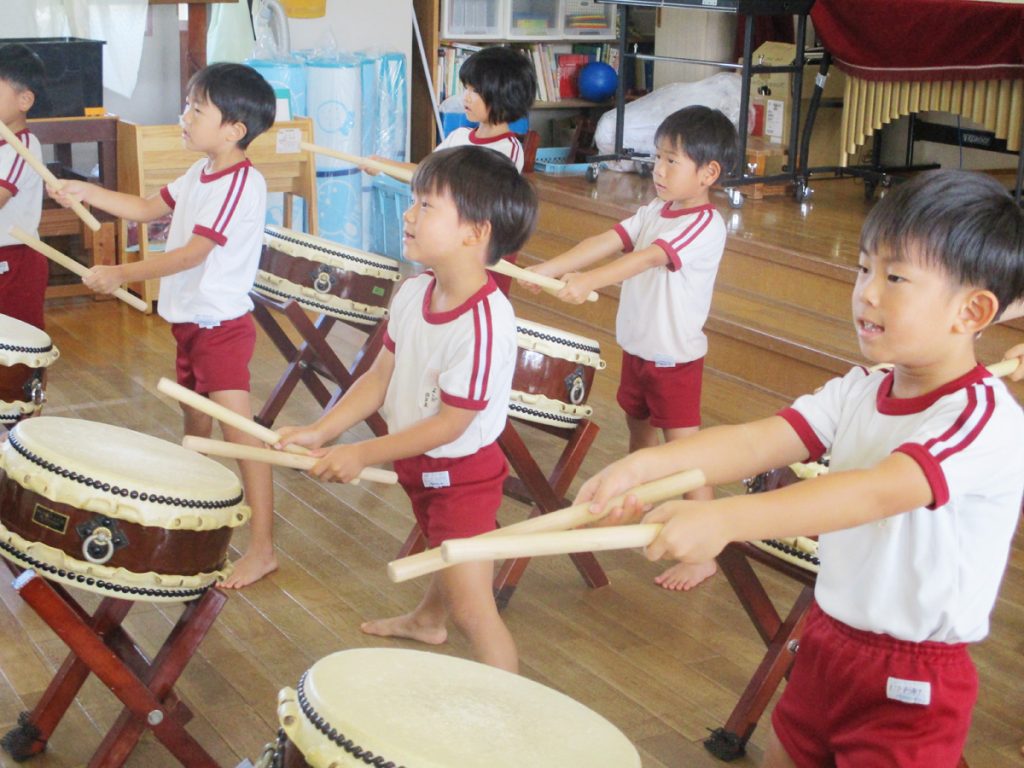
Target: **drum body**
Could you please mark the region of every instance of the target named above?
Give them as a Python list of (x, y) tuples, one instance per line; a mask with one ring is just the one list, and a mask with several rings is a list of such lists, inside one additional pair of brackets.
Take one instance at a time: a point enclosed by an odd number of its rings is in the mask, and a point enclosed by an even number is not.
[(212, 460), (174, 444), (123, 428), (77, 419), (39, 417), (16, 424), (0, 449), (0, 555), (20, 566), (37, 570), (44, 577), (106, 595), (135, 600), (158, 601), (194, 599), (224, 575), (231, 530), (249, 519), (238, 480), (231, 471)]
[(278, 699), (278, 715), (282, 731), (266, 765), (291, 768), (364, 768), (369, 765), (421, 768), (563, 768), (570, 765), (591, 768), (640, 768), (640, 758), (634, 747), (614, 725), (567, 696), (525, 678), (492, 667), (443, 655), (410, 650), (373, 648), (342, 651), (321, 659), (303, 675), (296, 690), (282, 689)]
[(360, 325), (373, 325), (387, 315), (387, 309), (394, 286), (400, 278), (398, 262), (309, 235), (274, 226), (266, 226), (263, 252), (253, 290), (276, 301), (294, 300), (307, 309)]
[[(815, 538), (798, 536), (789, 538), (752, 541), (751, 544), (764, 551), (814, 573), (819, 572), (818, 543)], [(827, 464), (822, 462), (812, 462), (795, 464), (762, 473), (747, 481), (747, 493), (761, 493), (783, 488), (801, 481), (827, 473)]]
[(517, 418), (572, 430), (582, 419), (592, 415), (592, 408), (585, 405), (590, 393), (595, 372), (607, 365), (600, 355), (600, 344), (596, 341), (539, 324), (517, 319), (517, 339), (518, 351), (510, 401), (510, 415)]
[(20, 420), (36, 413), (45, 400), (45, 369), (59, 357), (59, 353), (45, 332), (27, 323), (4, 315), (0, 315), (0, 424), (9, 428)]

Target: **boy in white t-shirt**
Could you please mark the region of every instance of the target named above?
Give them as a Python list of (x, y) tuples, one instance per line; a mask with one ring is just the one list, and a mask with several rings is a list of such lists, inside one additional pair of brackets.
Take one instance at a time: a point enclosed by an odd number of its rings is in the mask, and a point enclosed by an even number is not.
[[(566, 286), (558, 298), (580, 304), (591, 291), (621, 282), (615, 337), (624, 354), (617, 400), (626, 415), (630, 452), (659, 444), (662, 434), (666, 442), (693, 434), (699, 429), (703, 363), (708, 347), (703, 328), (709, 312), (716, 274), (726, 241), (726, 224), (710, 201), (710, 190), (717, 180), (732, 171), (738, 155), (736, 128), (722, 112), (702, 106), (690, 106), (669, 115), (655, 133), (656, 150), (653, 177), (657, 198), (611, 230), (589, 238), (548, 262), (530, 267), (531, 271), (565, 280)], [(667, 589), (690, 589), (715, 573), (714, 561), (695, 566), (676, 564), (655, 580)], [(692, 499), (712, 499), (712, 488), (704, 487), (686, 495)]]
[[(975, 361), (975, 338), (1024, 294), (1024, 214), (996, 181), (980, 174), (944, 169), (923, 174), (890, 191), (869, 213), (861, 235), (860, 273), (853, 291), (853, 320), (861, 351), (869, 361), (894, 363), (892, 371), (853, 370), (773, 417), (744, 425), (717, 427), (674, 443), (641, 451), (608, 467), (583, 486), (576, 501), (600, 505), (617, 493), (681, 468), (700, 467), (713, 485), (831, 453), (829, 473), (776, 491), (705, 502), (669, 501), (645, 517), (665, 526), (646, 554), (697, 563), (715, 557), (729, 541), (820, 534), (821, 568), (811, 609), (787, 687), (773, 714), (773, 732), (763, 765), (772, 767), (837, 765), (951, 768), (959, 763), (979, 682), (966, 645), (984, 639), (1020, 512), (1024, 478), (1024, 414), (1005, 386)], [(640, 516), (640, 507), (633, 497), (611, 515), (613, 522)]]
[[(9, 233), (10, 226), (16, 226), (37, 237), (42, 205), (42, 180), (17, 152), (4, 141), (0, 140), (0, 313), (44, 329), (44, 302), (48, 276), (48, 260)], [(43, 92), (45, 73), (44, 66), (38, 56), (23, 44), (10, 44), (0, 47), (0, 118), (18, 137), (31, 153), (41, 160), (41, 147), (38, 139), (27, 129), (27, 115)]]
[[(310, 472), (321, 479), (349, 481), (366, 465), (392, 461), (430, 547), (449, 539), (476, 535), (494, 529), (508, 466), (496, 441), (504, 429), (517, 352), (515, 317), (511, 306), (485, 267), (524, 244), (535, 224), (537, 203), (534, 191), (505, 156), (477, 147), (460, 147), (434, 152), (420, 164), (413, 179), (413, 203), (404, 216), (406, 257), (431, 270), (404, 282), (392, 301), (384, 345), (370, 369), (347, 391), (336, 406), (311, 426), (281, 429), (282, 445), (297, 443), (314, 449), (321, 460)], [(448, 615), (469, 640), (476, 660), (511, 671), (518, 671), (516, 647), (497, 610), (492, 591), (493, 566), (489, 563), (468, 563), (435, 574), (420, 605), (408, 615), (365, 622), (361, 629), (369, 634), (409, 638), (435, 645), (446, 641)], [(358, 443), (319, 448), (380, 408), (387, 422), (389, 434)]]
[[(188, 87), (188, 100), (181, 121), (185, 147), (206, 154), (183, 175), (147, 199), (80, 182), (67, 182), (60, 192), (49, 191), (63, 205), (76, 198), (125, 219), (148, 222), (174, 211), (165, 251), (146, 260), (115, 266), (94, 266), (82, 281), (95, 291), (109, 293), (123, 284), (161, 277), (157, 312), (170, 323), (177, 343), (177, 382), (250, 419), (252, 415), (248, 366), (256, 344), (249, 292), (258, 268), (266, 206), (266, 183), (244, 153), (250, 143), (273, 124), (276, 108), (275, 92), (256, 70), (237, 64), (220, 63), (208, 66), (194, 76)], [(221, 587), (240, 588), (277, 569), (272, 540), (273, 492), (270, 466), (261, 462), (239, 461), (246, 500), (253, 510), (249, 546)], [(185, 434), (209, 436), (213, 428), (211, 418), (184, 405)], [(261, 446), (259, 441), (228, 425), (221, 425), (227, 441)]]

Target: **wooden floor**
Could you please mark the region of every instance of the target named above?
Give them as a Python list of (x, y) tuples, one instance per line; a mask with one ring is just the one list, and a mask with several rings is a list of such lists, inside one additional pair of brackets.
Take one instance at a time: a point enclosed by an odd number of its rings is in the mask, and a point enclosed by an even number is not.
[[(600, 591), (587, 589), (566, 557), (533, 561), (504, 615), (520, 649), (523, 674), (564, 692), (613, 721), (639, 747), (645, 768), (721, 765), (700, 746), (708, 728), (722, 725), (762, 655), (763, 646), (721, 575), (694, 592), (674, 595), (650, 583), (661, 568), (630, 551), (599, 556), (613, 583)], [(276, 470), (276, 533), (280, 571), (233, 596), (176, 688), (196, 714), (189, 729), (223, 767), (234, 767), (244, 758), (255, 758), (277, 729), (275, 704), (278, 688), (295, 685), (301, 673), (322, 656), (345, 648), (400, 645), (361, 635), (359, 621), (410, 609), (422, 595), (422, 583), (390, 584), (384, 570), (412, 525), (407, 501), (399, 488), (322, 485), (299, 473)], [(182, 429), (177, 406), (154, 391), (158, 377), (173, 375), (173, 342), (164, 321), (139, 315), (117, 303), (77, 299), (53, 303), (46, 309), (49, 332), (63, 354), (50, 371), (46, 414), (108, 422), (177, 441)], [(981, 692), (967, 753), (973, 768), (1024, 764), (1017, 751), (1024, 738), (1024, 555), (1019, 535), (988, 639), (973, 653), (981, 674)], [(848, 266), (866, 205), (856, 182), (821, 182), (812, 206), (803, 209), (786, 199), (765, 200), (725, 214), (734, 238), (805, 246)], [(0, 733), (37, 700), (66, 652), (63, 645), (0, 577)], [(28, 763), (41, 768), (84, 766), (120, 709), (114, 697), (93, 679), (52, 737), (47, 752)], [(601, 432), (580, 474), (585, 477), (624, 452), (625, 434), (614, 398), (618, 356), (609, 337), (601, 336), (610, 370), (600, 375), (591, 400)], [(125, 624), (148, 652), (156, 651), (179, 610), (139, 603)], [(634, 206), (650, 196), (633, 180), (605, 174), (592, 192), (595, 206)], [(284, 364), (262, 334), (252, 368), (255, 399), (267, 397)], [(777, 402), (756, 391), (738, 395), (711, 386), (707, 398), (720, 413), (720, 398), (742, 399), (751, 416), (771, 413)], [(127, 764), (139, 768), (177, 765), (155, 740), (147, 736)], [(306, 422), (319, 413), (311, 397), (302, 390), (291, 399), (277, 425)], [(558, 445), (551, 439), (525, 427), (521, 433), (546, 467)], [(783, 610), (796, 595), (796, 587), (767, 572), (764, 577)], [(350, 360), (360, 335), (348, 330), (331, 336), (343, 359)], [(755, 731), (747, 756), (735, 765), (758, 765), (767, 729)], [(507, 500), (500, 516), (508, 522), (522, 517), (525, 508)], [(455, 636), (440, 652), (468, 656), (467, 644)], [(531, 307), (523, 316), (558, 326), (558, 322)], [(240, 551), (246, 544), (246, 531), (237, 533), (233, 548)], [(346, 440), (370, 435), (360, 426)], [(13, 765), (4, 753), (0, 765)]]

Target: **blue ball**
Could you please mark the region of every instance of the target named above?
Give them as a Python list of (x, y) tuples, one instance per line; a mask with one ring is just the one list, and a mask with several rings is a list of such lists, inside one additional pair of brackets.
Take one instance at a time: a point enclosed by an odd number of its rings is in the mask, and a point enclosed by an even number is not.
[(607, 100), (615, 94), (618, 78), (615, 69), (605, 62), (591, 62), (580, 70), (578, 81), (578, 87), (580, 95), (583, 99), (599, 102)]

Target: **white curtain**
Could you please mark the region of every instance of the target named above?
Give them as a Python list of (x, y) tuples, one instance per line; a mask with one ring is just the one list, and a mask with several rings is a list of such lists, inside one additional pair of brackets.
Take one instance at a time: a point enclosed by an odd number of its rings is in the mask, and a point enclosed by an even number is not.
[(132, 95), (137, 81), (146, 26), (148, 0), (6, 0), (15, 12), (4, 14), (5, 37), (56, 37), (67, 36), (106, 41), (103, 49), (104, 86), (128, 98)]

